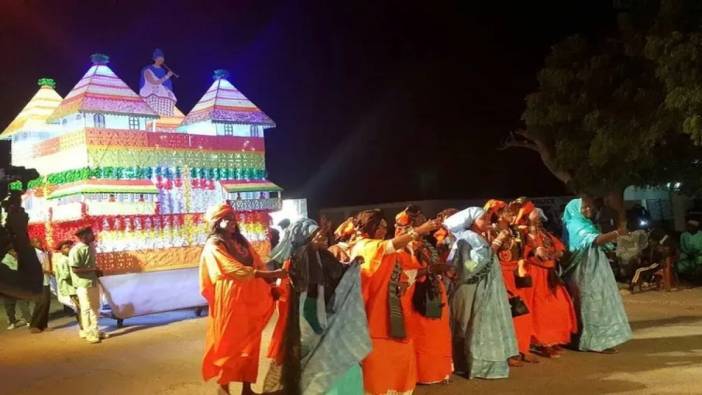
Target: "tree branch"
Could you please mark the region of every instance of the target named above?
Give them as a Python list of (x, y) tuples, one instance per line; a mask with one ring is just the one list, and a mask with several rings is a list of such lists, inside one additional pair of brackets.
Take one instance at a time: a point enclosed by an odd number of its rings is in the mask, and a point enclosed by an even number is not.
[(569, 186), (573, 176), (567, 171), (557, 168), (553, 160), (553, 148), (541, 140), (529, 135), (528, 131), (524, 129), (519, 129), (509, 133), (509, 135), (498, 149), (501, 150), (505, 150), (511, 148), (523, 148), (531, 150), (538, 153), (547, 169), (556, 177), (567, 186)]
[(516, 137), (521, 134), (517, 132), (510, 132), (508, 136), (502, 144), (498, 149), (501, 150), (505, 150), (511, 148), (522, 148), (529, 149), (536, 152), (540, 152), (539, 151), (537, 144), (533, 142), (528, 139), (520, 139)]

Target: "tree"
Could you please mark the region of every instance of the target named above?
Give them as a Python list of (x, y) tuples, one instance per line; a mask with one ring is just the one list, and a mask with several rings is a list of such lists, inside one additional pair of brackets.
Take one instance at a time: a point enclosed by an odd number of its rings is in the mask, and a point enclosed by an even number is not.
[(625, 223), (623, 192), (627, 186), (659, 186), (674, 181), (683, 183), (688, 190), (696, 190), (702, 183), (697, 171), (702, 155), (702, 46), (702, 34), (675, 30), (683, 25), (684, 9), (679, 1), (663, 1), (655, 21), (642, 27), (637, 25), (634, 19), (621, 15), (617, 35), (592, 42), (578, 36), (568, 37), (553, 46), (538, 77), (539, 88), (526, 97), (526, 108), (522, 116), (526, 128), (511, 132), (503, 148), (519, 147), (530, 149), (538, 153), (546, 167), (574, 192), (605, 196), (609, 204), (619, 212), (621, 223)]

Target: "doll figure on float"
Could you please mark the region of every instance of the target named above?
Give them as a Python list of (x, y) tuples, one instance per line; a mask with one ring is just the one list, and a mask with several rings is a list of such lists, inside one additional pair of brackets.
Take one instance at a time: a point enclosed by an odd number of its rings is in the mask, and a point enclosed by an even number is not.
[(153, 53), (153, 64), (146, 66), (141, 70), (140, 81), (140, 89), (139, 94), (155, 112), (162, 116), (173, 116), (174, 112), (175, 104), (177, 100), (173, 92), (173, 84), (171, 78), (177, 75), (171, 71), (165, 63), (165, 56), (162, 50), (157, 48)]

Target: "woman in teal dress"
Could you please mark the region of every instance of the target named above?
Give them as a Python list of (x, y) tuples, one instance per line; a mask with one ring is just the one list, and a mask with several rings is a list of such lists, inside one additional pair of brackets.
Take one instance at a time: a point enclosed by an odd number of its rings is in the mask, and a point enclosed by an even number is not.
[(371, 344), (363, 299), (361, 293), (360, 264), (354, 261), (347, 265), (341, 263), (316, 240), (320, 228), (315, 221), (304, 218), (295, 222), (290, 228), (290, 237), (280, 243), (290, 243), (285, 249), (290, 252), (283, 258), (290, 273), (290, 281), (284, 284), (281, 308), (285, 310), (281, 315), (276, 332), (282, 330), (282, 342), (272, 341), (279, 344), (272, 346), (274, 355), (282, 355), (272, 367), (263, 390), (271, 391), (282, 384), (284, 394), (359, 395), (363, 393), (363, 378), (360, 363), (371, 350)]
[(456, 240), (450, 253), (449, 260), (455, 267), (457, 276), (456, 284), (450, 296), (450, 303), (454, 341), (454, 362), (457, 371), (464, 371), (469, 378), (495, 379), (508, 377), (509, 373), (508, 358), (519, 355), (508, 297), (504, 284), (499, 262), (493, 248), (482, 235), (488, 230), (489, 224), (483, 208), (471, 207), (457, 213), (446, 219), (443, 224)]
[(579, 350), (609, 353), (616, 352), (615, 347), (631, 339), (632, 333), (615, 279), (604, 249), (621, 234), (620, 230), (602, 234), (591, 220), (593, 216), (593, 205), (590, 199), (573, 199), (566, 207), (563, 215), (564, 231), (564, 239), (572, 255), (562, 273), (574, 302), (579, 320), (579, 331), (576, 344)]

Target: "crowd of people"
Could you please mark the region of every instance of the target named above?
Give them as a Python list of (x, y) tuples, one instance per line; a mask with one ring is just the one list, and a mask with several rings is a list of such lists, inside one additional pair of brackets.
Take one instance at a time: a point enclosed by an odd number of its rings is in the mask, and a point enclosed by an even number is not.
[[(31, 242), (43, 273), (43, 286), (39, 295), (32, 299), (17, 299), (7, 295), (3, 296), (6, 315), (9, 325), (6, 329), (11, 330), (26, 326), (34, 334), (43, 333), (48, 327), (51, 302), (51, 279), (55, 279), (55, 292), (75, 309), (80, 338), (84, 339), (89, 343), (99, 343), (108, 336), (98, 328), (100, 301), (98, 279), (101, 273), (96, 264), (95, 235), (91, 227), (84, 227), (75, 233), (76, 243), (72, 240), (63, 240), (56, 245), (53, 253), (46, 250), (39, 239), (33, 239)], [(0, 262), (13, 272), (18, 269), (17, 254), (14, 249), (9, 249)], [(20, 307), (23, 317), (17, 318), (17, 307)], [(33, 305), (32, 314), (28, 312)]]
[[(469, 378), (496, 379), (508, 377), (511, 369), (562, 356), (565, 348), (602, 353), (615, 353), (616, 347), (631, 338), (631, 330), (606, 252), (612, 242), (628, 232), (624, 228), (601, 232), (594, 222), (596, 207), (591, 198), (573, 199), (563, 213), (564, 234), (560, 238), (544, 228), (545, 213), (524, 197), (510, 202), (491, 200), (482, 207), (443, 210), (435, 219), (428, 219), (417, 206), (409, 206), (394, 217), (394, 234), (388, 237), (391, 226), (381, 210), (364, 210), (332, 230), (331, 224), (302, 218), (277, 234), (269, 262), (263, 262), (238, 230), (233, 209), (225, 203), (206, 212), (211, 234), (202, 253), (200, 267), (201, 290), (209, 305), (209, 319), (202, 372), (204, 379), (217, 379), (220, 393), (228, 394), (230, 382), (243, 382), (243, 394), (252, 394), (251, 384), (263, 380), (266, 392), (280, 390), (287, 394), (411, 394), (417, 384), (446, 383), (453, 372)], [(277, 308), (278, 316), (268, 350), (260, 350), (261, 336)], [(261, 379), (258, 365), (261, 352), (271, 359), (271, 367)]]

